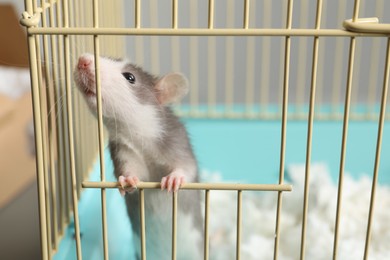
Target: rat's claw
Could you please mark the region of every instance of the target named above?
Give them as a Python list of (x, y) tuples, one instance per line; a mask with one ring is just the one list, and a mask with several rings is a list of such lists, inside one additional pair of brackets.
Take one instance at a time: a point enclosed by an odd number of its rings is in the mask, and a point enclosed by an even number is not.
[(130, 186), (136, 189), (137, 189), (137, 185), (139, 181), (139, 180), (137, 176), (128, 176), (126, 179), (127, 183), (131, 185)]
[(161, 190), (167, 189), (168, 193), (169, 192), (173, 191), (174, 192), (178, 191), (181, 185), (185, 182), (184, 178), (184, 174), (175, 171), (170, 174), (162, 178), (161, 183)]
[(166, 188), (167, 178), (169, 177), (163, 177), (160, 184), (161, 188), (161, 190), (164, 190), (165, 186)]
[(173, 178), (169, 178), (167, 188), (168, 192), (171, 192), (173, 184), (174, 184), (175, 179)]
[(168, 192), (171, 192), (173, 189), (173, 193), (174, 192), (178, 191), (182, 183), (184, 183), (184, 176), (177, 176), (169, 178), (169, 179), (167, 187)]
[(119, 175), (118, 181), (122, 189), (124, 189), (124, 188), (126, 185), (126, 180), (124, 179), (126, 179), (122, 174), (120, 177)]
[(120, 177), (119, 175), (118, 181), (121, 187), (122, 188), (119, 188), (120, 193), (123, 197), (126, 193), (126, 192), (130, 192), (130, 193), (137, 189), (137, 185), (139, 182), (139, 180), (137, 176), (131, 176), (133, 175), (128, 176), (125, 176), (121, 175)]

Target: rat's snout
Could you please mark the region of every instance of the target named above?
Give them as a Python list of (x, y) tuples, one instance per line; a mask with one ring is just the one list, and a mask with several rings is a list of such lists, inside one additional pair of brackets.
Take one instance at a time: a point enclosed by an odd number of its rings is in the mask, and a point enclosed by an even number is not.
[(86, 56), (80, 56), (78, 62), (78, 66), (77, 64), (78, 69), (85, 69), (89, 68), (89, 67), (92, 63), (92, 59), (90, 57)]
[(75, 82), (78, 87), (82, 90), (87, 97), (94, 97), (95, 95), (95, 86), (93, 64), (94, 64), (93, 55), (83, 54), (85, 55), (80, 56), (78, 60), (77, 66), (74, 73), (75, 77)]

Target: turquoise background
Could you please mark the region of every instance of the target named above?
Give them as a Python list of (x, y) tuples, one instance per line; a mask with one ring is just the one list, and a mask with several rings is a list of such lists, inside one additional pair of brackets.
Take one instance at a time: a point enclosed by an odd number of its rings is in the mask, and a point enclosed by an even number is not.
[[(200, 168), (215, 172), (220, 172), (225, 180), (233, 180), (254, 183), (276, 183), (278, 179), (279, 169), (281, 125), (280, 121), (240, 120), (224, 120), (184, 119), (183, 122), (187, 127)], [(369, 121), (351, 121), (349, 125), (345, 170), (356, 178), (364, 174), (372, 176), (374, 164), (378, 123)], [(101, 197), (99, 189), (89, 189), (83, 191), (79, 204), (80, 226), (82, 237), (82, 249), (83, 259), (103, 259), (101, 212)], [(110, 259), (130, 259), (134, 255), (131, 240), (131, 230), (123, 200), (116, 189), (108, 189), (107, 194), (107, 214), (109, 251)], [(342, 132), (342, 122), (336, 121), (315, 121), (313, 131), (312, 156), (312, 162), (322, 162), (327, 164), (336, 183), (339, 172)], [(288, 121), (287, 128), (285, 163), (286, 167), (291, 164), (304, 163), (306, 154), (307, 121)], [(383, 184), (390, 184), (390, 124), (386, 123), (384, 128), (379, 175), (379, 182)], [(67, 260), (76, 259), (75, 251), (74, 228), (72, 223), (68, 228), (54, 259), (58, 260), (62, 259)], [(113, 181), (113, 168), (108, 150), (106, 150), (105, 156), (106, 176)], [(91, 175), (91, 180), (99, 180), (99, 163), (97, 162)]]

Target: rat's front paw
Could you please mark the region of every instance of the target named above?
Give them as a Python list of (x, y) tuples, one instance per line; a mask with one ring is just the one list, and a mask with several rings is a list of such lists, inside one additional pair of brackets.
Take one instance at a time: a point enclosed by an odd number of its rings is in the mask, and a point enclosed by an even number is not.
[(161, 190), (167, 189), (169, 193), (171, 191), (172, 191), (176, 192), (185, 181), (185, 177), (184, 173), (180, 170), (176, 169), (170, 174), (162, 178), (161, 183)]
[(119, 188), (120, 193), (123, 197), (126, 193), (126, 192), (130, 192), (130, 193), (137, 189), (137, 185), (139, 182), (139, 178), (136, 176), (131, 175), (129, 176), (125, 176), (121, 175), (120, 177), (119, 175), (118, 181), (121, 187), (122, 188)]

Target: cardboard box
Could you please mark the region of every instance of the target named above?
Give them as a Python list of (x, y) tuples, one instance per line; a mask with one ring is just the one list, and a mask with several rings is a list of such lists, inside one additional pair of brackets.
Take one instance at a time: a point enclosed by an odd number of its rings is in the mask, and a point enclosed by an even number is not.
[(11, 4), (0, 5), (0, 35), (2, 36), (0, 42), (0, 65), (3, 65), (19, 67), (28, 67), (28, 54), (26, 34), (24, 30), (19, 23), (19, 15), (17, 15), (15, 10)]
[(35, 157), (32, 156), (29, 149), (29, 142), (27, 132), (27, 126), (31, 121), (32, 117), (31, 94), (27, 93), (15, 101), (4, 96), (0, 96), (0, 111), (2, 111), (0, 122), (0, 163), (1, 167), (0, 174), (1, 179), (0, 184), (0, 208), (1, 208), (10, 202), (19, 194), (23, 192), (35, 179)]

